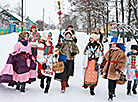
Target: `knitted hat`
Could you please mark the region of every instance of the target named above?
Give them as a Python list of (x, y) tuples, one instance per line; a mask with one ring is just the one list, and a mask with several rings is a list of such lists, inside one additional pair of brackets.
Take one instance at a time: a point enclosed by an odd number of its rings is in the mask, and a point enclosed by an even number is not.
[(117, 44), (118, 38), (119, 37), (112, 37), (111, 42), (110, 40), (110, 44), (115, 43)]
[(99, 39), (98, 35), (96, 34), (92, 34), (91, 33), (90, 38), (93, 38), (95, 41)]
[(42, 35), (41, 40), (47, 40), (48, 36), (48, 35), (52, 35), (52, 33), (50, 31), (49, 33), (43, 32)]
[(137, 50), (138, 52), (138, 45), (131, 45), (131, 49)]
[(31, 27), (30, 31), (31, 33), (33, 28), (36, 29), (36, 26), (34, 25), (32, 26)]

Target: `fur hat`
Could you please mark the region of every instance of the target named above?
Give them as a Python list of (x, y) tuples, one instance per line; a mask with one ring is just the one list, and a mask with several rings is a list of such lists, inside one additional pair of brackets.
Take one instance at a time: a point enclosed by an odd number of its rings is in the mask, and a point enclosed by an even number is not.
[(72, 36), (72, 32), (69, 30), (68, 30), (64, 33), (65, 37), (68, 33), (69, 34)]
[(67, 29), (68, 28), (73, 28), (73, 26), (72, 25), (68, 25)]
[(89, 38), (93, 38), (95, 41), (99, 39), (98, 35), (96, 34), (91, 34)]
[(138, 45), (131, 45), (131, 49), (137, 50), (138, 52)]

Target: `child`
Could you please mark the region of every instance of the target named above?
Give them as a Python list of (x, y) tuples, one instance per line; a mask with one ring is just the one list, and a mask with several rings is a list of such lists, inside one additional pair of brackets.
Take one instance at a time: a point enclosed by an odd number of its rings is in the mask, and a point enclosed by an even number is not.
[(40, 38), (41, 38), (40, 34), (36, 31), (36, 26), (33, 25), (31, 28), (30, 33), (29, 41), (31, 44), (32, 55), (36, 58), (37, 58), (37, 47), (40, 42)]
[(43, 90), (44, 86), (44, 79), (46, 79), (46, 85), (44, 93), (48, 93), (49, 87), (50, 87), (51, 79), (53, 75), (52, 65), (53, 61), (53, 52), (54, 48), (52, 42), (52, 34), (50, 31), (48, 34), (45, 32), (44, 31), (42, 38), (41, 38), (42, 40), (40, 44), (38, 46), (37, 54), (38, 52), (37, 61), (39, 62), (38, 65), (38, 77), (41, 81), (40, 82), (40, 86)]
[(138, 45), (132, 45), (131, 48), (131, 53), (130, 51), (127, 55), (127, 63), (126, 70), (127, 68), (126, 76), (128, 81), (127, 86), (127, 95), (131, 95), (131, 84), (134, 79), (133, 89), (132, 87), (133, 94), (137, 94), (136, 90), (138, 82)]

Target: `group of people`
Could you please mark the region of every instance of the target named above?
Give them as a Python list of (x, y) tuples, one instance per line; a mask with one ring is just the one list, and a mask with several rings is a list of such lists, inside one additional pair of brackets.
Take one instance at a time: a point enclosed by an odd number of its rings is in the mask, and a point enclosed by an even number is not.
[[(14, 52), (10, 54), (6, 64), (0, 74), (0, 83), (10, 83), (7, 85), (12, 86), (16, 85), (16, 90), (19, 90), (24, 93), (26, 84), (28, 83), (30, 84), (35, 81), (37, 77), (40, 79), (40, 86), (43, 90), (45, 87), (44, 93), (48, 93), (48, 92), (52, 78), (54, 74), (54, 79), (61, 81), (61, 92), (64, 93), (67, 87), (69, 87), (68, 80), (69, 82), (69, 77), (74, 75), (74, 60), (76, 55), (80, 53), (77, 44), (77, 38), (72, 25), (69, 25), (63, 34), (60, 34), (59, 38), (58, 43), (55, 48), (52, 42), (52, 32), (47, 33), (45, 32), (41, 35), (36, 31), (36, 27), (34, 26), (31, 27), (30, 33), (26, 32), (19, 34), (19, 38), (17, 42), (14, 47)], [(132, 45), (131, 48), (132, 51), (125, 55), (125, 47), (122, 43), (118, 43), (118, 37), (112, 37), (110, 44), (110, 48), (104, 56), (103, 40), (102, 42), (103, 36), (98, 29), (94, 34), (90, 34), (89, 41), (84, 50), (83, 67), (85, 69), (84, 82), (83, 86), (85, 89), (90, 88), (90, 94), (95, 95), (94, 89), (98, 83), (99, 75), (101, 73), (103, 78), (108, 79), (108, 91), (109, 96), (108, 101), (112, 101), (115, 96), (115, 92), (117, 80), (119, 80), (121, 73), (126, 71), (126, 76), (128, 81), (127, 86), (127, 95), (131, 95), (131, 84), (134, 79), (134, 84), (132, 90), (134, 94), (137, 94), (136, 90), (138, 82), (138, 45)], [(52, 67), (53, 62), (57, 59), (64, 62), (64, 71), (61, 73), (54, 73)], [(100, 39), (98, 35), (98, 34), (100, 34)], [(44, 84), (46, 80), (46, 86)]]
[[(64, 92), (66, 87), (69, 87), (68, 83), (69, 77), (74, 75), (74, 59), (76, 54), (79, 54), (79, 50), (76, 44), (78, 42), (77, 41), (74, 30), (73, 31), (73, 26), (69, 25), (65, 31), (64, 34), (61, 35), (63, 40), (59, 45), (55, 54), (54, 47), (54, 46), (52, 42), (52, 32), (46, 33), (45, 31), (41, 36), (36, 30), (36, 26), (32, 26), (30, 30), (30, 33), (26, 32), (23, 32), (19, 34), (18, 42), (15, 44), (14, 48), (14, 52), (12, 52), (9, 56), (6, 64), (3, 69), (0, 73), (0, 83), (8, 83), (8, 86), (16, 86), (16, 90), (18, 90), (24, 93), (25, 93), (25, 87), (27, 83), (30, 84), (35, 81), (36, 81), (36, 78), (40, 79), (40, 86), (43, 90), (45, 87), (44, 93), (48, 93), (48, 92), (53, 75), (55, 75), (55, 79), (60, 80), (61, 84), (61, 91)], [(65, 56), (64, 67), (64, 71), (61, 73), (56, 73), (54, 74), (52, 67), (53, 62), (60, 57), (61, 59), (61, 56)], [(46, 78), (46, 85), (44, 85), (45, 81)]]

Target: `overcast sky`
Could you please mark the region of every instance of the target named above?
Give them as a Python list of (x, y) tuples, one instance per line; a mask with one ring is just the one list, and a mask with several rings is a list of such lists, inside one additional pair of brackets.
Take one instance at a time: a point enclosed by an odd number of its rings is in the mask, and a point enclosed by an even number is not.
[[(57, 6), (57, 1), (59, 0), (26, 0), (26, 15), (28, 16), (34, 21), (39, 20), (37, 19), (42, 20), (43, 18), (43, 7), (45, 10), (45, 19), (44, 19), (46, 23), (49, 23), (49, 18), (50, 16), (50, 21), (57, 24), (58, 22), (58, 18), (57, 11), (58, 13)], [(17, 5), (19, 1), (21, 6), (21, 0), (0, 0), (0, 4), (2, 5), (9, 4), (11, 8), (13, 8), (17, 6)], [(62, 11), (64, 14), (67, 13), (67, 8), (69, 7), (69, 3), (67, 1), (69, 0), (62, 0), (64, 5), (65, 10), (62, 10)], [(25, 0), (24, 0), (24, 4), (25, 4)], [(24, 8), (25, 10), (25, 5)], [(25, 15), (25, 12), (24, 13)]]

